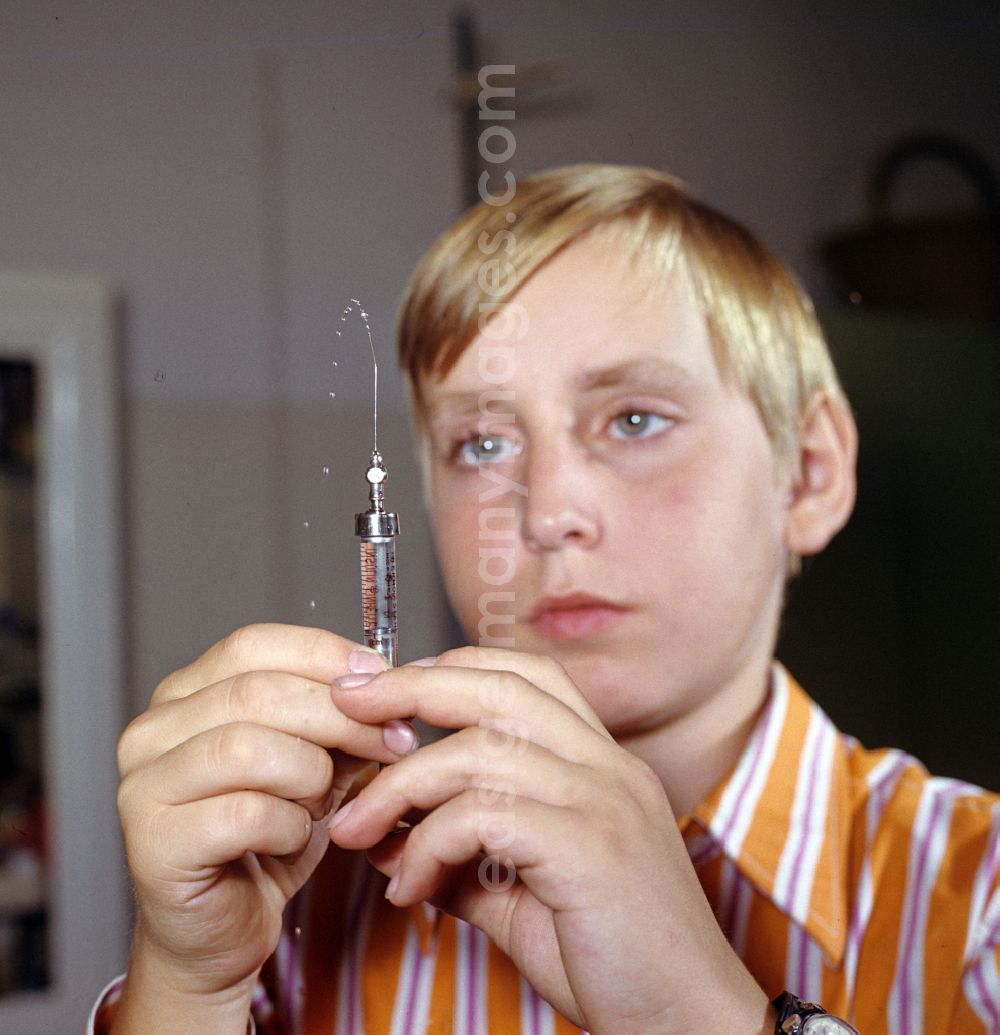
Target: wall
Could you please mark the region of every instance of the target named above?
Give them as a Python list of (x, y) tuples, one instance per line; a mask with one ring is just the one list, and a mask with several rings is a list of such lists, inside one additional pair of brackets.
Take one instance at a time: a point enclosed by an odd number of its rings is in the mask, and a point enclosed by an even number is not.
[[(356, 295), (368, 305), (381, 351), (385, 412), (401, 412), (402, 396), (390, 357), (395, 303), (415, 258), (455, 212), (460, 198), (457, 124), (449, 101), (450, 3), (199, 3), (68, 5), (22, 1), (4, 5), (0, 51), (0, 129), (6, 142), (0, 169), (0, 264), (18, 267), (88, 268), (108, 273), (120, 284), (126, 412), (133, 708), (140, 707), (156, 679), (233, 624), (256, 616), (297, 617), (302, 601), (315, 598), (297, 541), (310, 479), (294, 485), (290, 473), (317, 433), (326, 436), (328, 457), (345, 452), (349, 419), (334, 401), (321, 434), (308, 420), (274, 413), (323, 402), (328, 390), (353, 403), (368, 397), (371, 373), (363, 352), (332, 348), (342, 302)], [(821, 296), (826, 288), (812, 248), (818, 233), (862, 218), (865, 171), (884, 144), (912, 129), (949, 128), (1000, 162), (995, 61), (996, 20), (983, 3), (954, 6), (946, 16), (886, 5), (769, 5), (619, 3), (613, 15), (597, 0), (541, 5), (508, 0), (478, 6), (484, 60), (516, 63), (523, 70), (556, 57), (561, 71), (524, 80), (515, 121), (517, 175), (553, 164), (592, 159), (645, 163), (672, 169), (764, 235)], [(935, 193), (963, 197), (964, 185), (943, 169), (915, 169), (902, 190), (901, 206)], [(410, 461), (406, 448), (389, 459), (396, 472)], [(437, 630), (419, 632), (421, 651)]]
[[(92, 5), (10, 0), (0, 12), (0, 266), (108, 273), (120, 287), (126, 481), (129, 707), (139, 711), (156, 681), (237, 624), (258, 619), (314, 621), (352, 633), (356, 626), (356, 584), (349, 515), (362, 503), (371, 371), (356, 327), (346, 344), (333, 335), (345, 300), (360, 296), (371, 314), (383, 364), (385, 452), (406, 530), (400, 545), (405, 657), (429, 653), (448, 633), (423, 524), (399, 382), (390, 361), (393, 315), (408, 270), (460, 203), (459, 144), (449, 94), (451, 3), (232, 2), (106, 0)], [(830, 293), (813, 251), (817, 236), (863, 218), (866, 172), (885, 144), (914, 129), (949, 129), (1000, 165), (995, 12), (983, 2), (948, 6), (845, 3), (652, 3), (636, 0), (537, 2), (471, 3), (481, 22), (484, 60), (530, 66), (557, 58), (518, 88), (515, 173), (582, 160), (624, 161), (670, 168), (764, 236), (822, 298)], [(913, 169), (896, 202), (904, 209), (944, 196), (966, 199), (966, 187), (946, 169)]]

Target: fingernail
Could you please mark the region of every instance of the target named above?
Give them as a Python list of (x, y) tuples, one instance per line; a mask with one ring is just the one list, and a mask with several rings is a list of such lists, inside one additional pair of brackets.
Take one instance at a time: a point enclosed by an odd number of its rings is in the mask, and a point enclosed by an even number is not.
[(354, 806), (356, 798), (352, 800), (341, 807), (333, 816), (329, 822), (328, 827), (331, 831), (338, 826), (349, 816)]
[(383, 725), (383, 739), (386, 746), (398, 755), (405, 755), (413, 751), (418, 745), (419, 739), (415, 729), (406, 720), (391, 720)]
[(348, 668), (351, 673), (378, 673), (384, 671), (388, 666), (381, 654), (372, 650), (353, 649), (348, 656)]
[(337, 678), (334, 682), (337, 687), (344, 689), (351, 689), (363, 686), (372, 681), (375, 677), (375, 673), (360, 673), (362, 674), (350, 675)]
[(386, 889), (385, 897), (391, 901), (400, 883), (400, 872), (398, 869), (391, 879)]
[(437, 661), (437, 657), (427, 657), (406, 663), (411, 666), (426, 667), (431, 667), (435, 665)]

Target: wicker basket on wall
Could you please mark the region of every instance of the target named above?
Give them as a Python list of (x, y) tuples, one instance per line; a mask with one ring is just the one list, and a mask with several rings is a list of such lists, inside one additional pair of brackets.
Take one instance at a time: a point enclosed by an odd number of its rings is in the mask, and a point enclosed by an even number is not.
[[(921, 135), (905, 138), (889, 148), (875, 166), (868, 190), (869, 220), (862, 226), (828, 237), (821, 245), (821, 253), (848, 296), (864, 305), (902, 312), (1000, 320), (1000, 187), (989, 165), (968, 145), (947, 136)], [(901, 218), (890, 213), (890, 197), (906, 167), (926, 159), (942, 160), (961, 171), (973, 187), (979, 200), (978, 210)]]

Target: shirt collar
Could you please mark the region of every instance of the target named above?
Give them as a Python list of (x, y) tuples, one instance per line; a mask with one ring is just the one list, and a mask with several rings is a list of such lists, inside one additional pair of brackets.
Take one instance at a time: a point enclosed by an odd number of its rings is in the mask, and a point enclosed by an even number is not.
[(722, 851), (753, 886), (818, 943), (830, 964), (837, 967), (843, 959), (849, 918), (845, 881), (849, 827), (848, 765), (844, 740), (825, 713), (810, 699), (780, 664), (774, 664), (769, 695), (757, 724), (735, 768), (682, 824), (695, 864)]

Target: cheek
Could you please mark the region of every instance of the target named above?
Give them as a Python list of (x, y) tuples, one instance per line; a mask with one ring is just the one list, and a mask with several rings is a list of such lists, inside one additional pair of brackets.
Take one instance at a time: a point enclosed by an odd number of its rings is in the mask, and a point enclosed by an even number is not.
[(512, 547), (510, 538), (498, 538), (496, 531), (502, 528), (502, 523), (491, 517), (488, 505), (480, 505), (475, 494), (456, 494), (437, 484), (435, 488), (431, 522), (442, 578), (454, 611), (462, 624), (467, 626), (470, 613), (476, 609), (480, 595), (491, 588), (488, 579), (508, 575), (508, 566), (498, 554), (498, 547)]
[(774, 467), (767, 441), (755, 442), (751, 427), (742, 447), (734, 448), (732, 436), (703, 444), (704, 448), (696, 451), (657, 480), (648, 481), (643, 500), (638, 501), (642, 511), (657, 518), (650, 537), (678, 568), (677, 574), (686, 569), (692, 579), (718, 578), (725, 572), (734, 573), (771, 565), (775, 554), (781, 551), (783, 524), (782, 492), (775, 483)]

